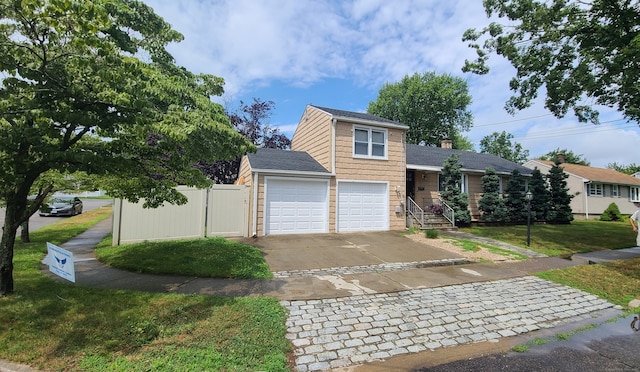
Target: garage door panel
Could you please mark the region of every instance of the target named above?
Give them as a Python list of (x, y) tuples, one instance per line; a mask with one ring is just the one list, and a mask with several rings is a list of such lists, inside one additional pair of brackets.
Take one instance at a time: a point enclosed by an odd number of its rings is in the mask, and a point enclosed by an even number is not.
[(322, 233), (327, 232), (327, 207), (328, 203), (327, 192), (327, 181), (316, 181), (269, 179), (267, 181), (265, 215), (266, 234), (289, 234), (312, 233)]
[(338, 231), (363, 231), (388, 230), (388, 200), (387, 183), (338, 182)]

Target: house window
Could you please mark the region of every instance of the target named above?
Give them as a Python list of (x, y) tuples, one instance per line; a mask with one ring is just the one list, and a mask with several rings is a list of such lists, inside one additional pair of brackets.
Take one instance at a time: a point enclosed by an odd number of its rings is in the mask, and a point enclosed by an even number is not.
[(619, 185), (611, 185), (611, 197), (620, 197)]
[[(462, 193), (466, 193), (467, 191), (467, 176), (466, 174), (462, 174), (461, 179), (459, 185)], [(438, 191), (440, 192), (444, 191), (444, 180), (443, 176), (439, 172), (438, 177)]]
[(633, 202), (640, 202), (640, 187), (630, 187), (630, 200)]
[(377, 129), (362, 127), (354, 127), (354, 142), (353, 153), (354, 157), (375, 158), (386, 159), (387, 155), (387, 131), (383, 129)]
[(591, 196), (603, 196), (603, 185), (599, 183), (591, 183), (589, 184), (588, 185), (588, 195)]

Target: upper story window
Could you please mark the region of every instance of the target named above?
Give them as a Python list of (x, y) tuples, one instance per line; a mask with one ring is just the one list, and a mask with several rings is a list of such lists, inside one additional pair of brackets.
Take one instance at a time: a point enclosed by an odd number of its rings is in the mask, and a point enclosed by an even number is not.
[(354, 127), (354, 138), (353, 153), (354, 157), (386, 159), (387, 157), (387, 132), (385, 129), (381, 129), (364, 127)]
[(591, 183), (589, 184), (588, 185), (588, 195), (591, 196), (603, 196), (603, 185), (600, 183)]
[(619, 185), (613, 185), (612, 183), (611, 188), (611, 197), (620, 197), (620, 194)]
[(640, 187), (630, 187), (630, 201), (635, 202), (640, 202)]

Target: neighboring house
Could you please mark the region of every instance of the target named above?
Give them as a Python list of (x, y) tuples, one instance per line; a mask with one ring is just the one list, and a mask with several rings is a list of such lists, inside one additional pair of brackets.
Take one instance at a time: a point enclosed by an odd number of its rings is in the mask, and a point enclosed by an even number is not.
[(470, 207), (473, 216), (478, 217), (477, 201), (481, 192), (480, 179), (486, 167), (491, 166), (504, 178), (517, 168), (524, 174), (530, 174), (530, 170), (495, 156), (442, 148), (407, 145), (405, 141), (407, 125), (367, 114), (307, 105), (292, 140), (292, 150), (261, 149), (242, 158), (238, 182), (250, 187), (249, 216), (249, 236), (285, 234), (399, 230), (406, 228), (405, 202), (407, 196), (413, 197), (422, 208), (436, 202), (438, 193), (438, 175), (444, 161), (453, 153), (459, 154), (464, 174), (463, 191), (470, 192)]
[[(640, 179), (614, 170), (567, 163), (559, 164), (569, 177), (566, 179), (569, 192), (573, 197), (570, 205), (575, 218), (589, 219), (598, 218), (611, 203), (616, 203), (622, 214), (631, 214), (637, 209), (632, 202), (640, 202)], [(523, 165), (531, 169), (537, 168), (546, 175), (555, 163), (549, 161), (535, 160), (530, 160)]]

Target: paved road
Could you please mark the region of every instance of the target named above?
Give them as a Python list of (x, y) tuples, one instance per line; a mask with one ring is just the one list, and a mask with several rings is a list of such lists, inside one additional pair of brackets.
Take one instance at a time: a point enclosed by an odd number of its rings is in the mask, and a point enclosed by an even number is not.
[[(448, 363), (426, 366), (414, 370), (421, 372), (476, 371), (520, 371), (524, 372), (553, 371), (563, 372), (572, 371), (580, 372), (591, 371), (640, 371), (640, 332), (635, 332), (629, 326), (633, 314), (614, 322), (606, 321), (595, 328), (575, 334), (567, 340), (557, 340), (538, 346), (531, 346), (528, 352), (520, 353), (513, 352), (499, 353), (493, 353), (475, 358), (464, 358)], [(556, 335), (565, 330), (557, 328), (553, 330)], [(542, 339), (555, 339), (548, 335)]]
[[(62, 219), (69, 218), (67, 217), (40, 217), (37, 212), (30, 219), (30, 225), (29, 227), (31, 231), (35, 231), (39, 228), (52, 224)], [(83, 202), (83, 211), (87, 211), (98, 208), (105, 205), (112, 203), (112, 199), (88, 199), (80, 198)], [(5, 213), (5, 208), (0, 208), (0, 227), (4, 225)]]

